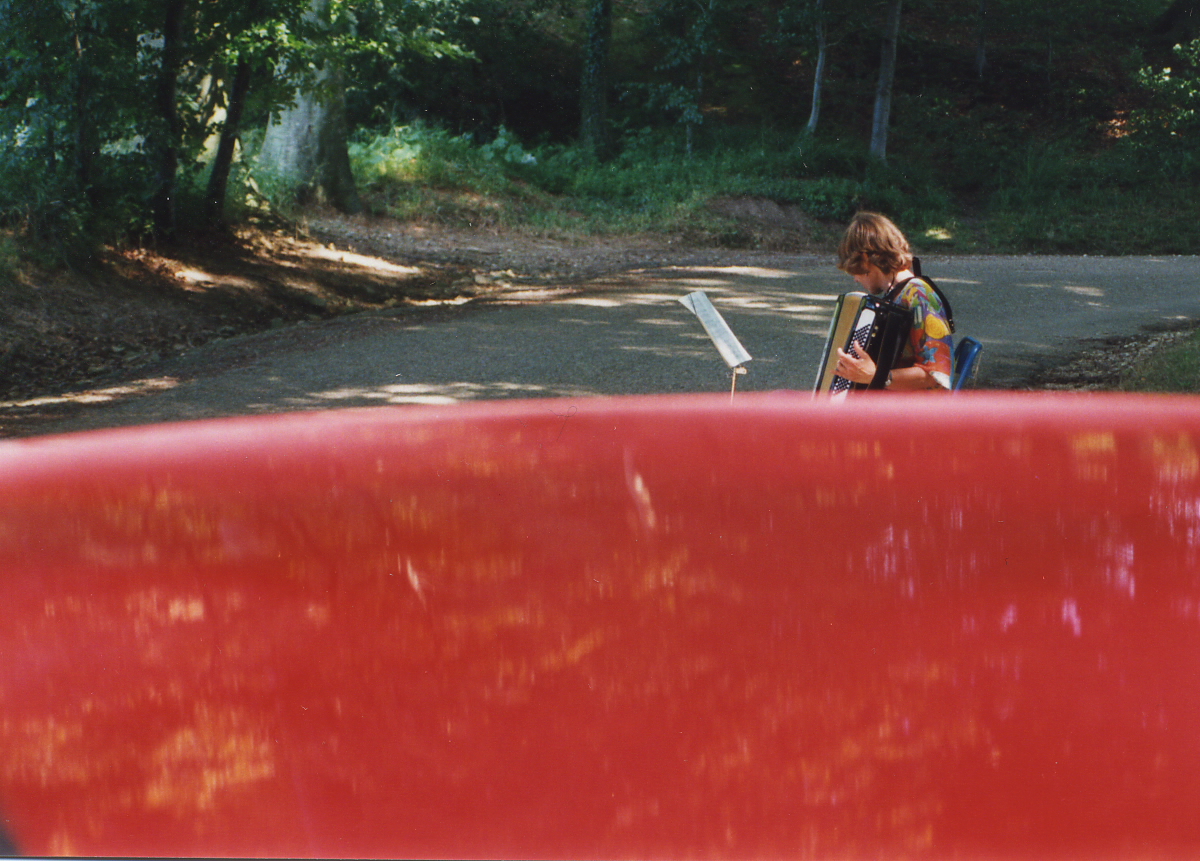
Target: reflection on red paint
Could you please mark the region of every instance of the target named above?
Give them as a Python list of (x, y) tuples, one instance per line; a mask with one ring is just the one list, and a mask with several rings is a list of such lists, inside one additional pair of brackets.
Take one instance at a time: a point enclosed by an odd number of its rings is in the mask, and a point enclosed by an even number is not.
[(305, 414), (100, 433), (0, 444), (0, 598), (0, 816), (23, 853), (582, 858), (1195, 856), (1200, 840), (1200, 401), (1114, 397), (966, 396), (913, 416), (911, 399), (871, 398), (834, 408), (796, 395), (738, 397), (533, 402)]

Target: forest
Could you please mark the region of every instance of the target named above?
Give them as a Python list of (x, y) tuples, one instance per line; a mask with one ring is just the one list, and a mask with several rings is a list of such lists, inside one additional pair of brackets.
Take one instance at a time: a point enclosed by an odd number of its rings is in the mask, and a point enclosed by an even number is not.
[(564, 236), (576, 232), (658, 231), (751, 248), (762, 238), (722, 218), (712, 201), (749, 198), (792, 207), (821, 232), (863, 207), (887, 212), (927, 245), (958, 250), (1090, 253), (1193, 253), (1200, 238), (1200, 215), (1193, 190), (1200, 176), (1200, 2), (1194, 0), (601, 0), (0, 0), (0, 257), (31, 253), (65, 261), (103, 244), (168, 242), (257, 220), (288, 220), (309, 205), (477, 227), (502, 226)]

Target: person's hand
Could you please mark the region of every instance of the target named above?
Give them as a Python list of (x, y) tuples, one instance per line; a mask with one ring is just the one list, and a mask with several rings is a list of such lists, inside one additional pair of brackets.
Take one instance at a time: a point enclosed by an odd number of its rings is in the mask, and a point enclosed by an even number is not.
[(838, 358), (836, 369), (837, 375), (855, 383), (870, 384), (874, 378), (877, 368), (876, 363), (863, 351), (860, 357), (858, 347), (852, 345), (853, 355), (839, 348), (837, 352)]

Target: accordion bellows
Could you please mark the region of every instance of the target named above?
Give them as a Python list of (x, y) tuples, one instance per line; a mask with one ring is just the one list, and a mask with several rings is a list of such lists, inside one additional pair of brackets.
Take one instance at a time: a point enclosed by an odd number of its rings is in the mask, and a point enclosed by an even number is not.
[[(850, 292), (838, 297), (823, 353), (815, 386), (816, 394), (828, 393), (833, 398), (843, 398), (852, 391), (874, 388), (883, 388), (888, 375), (895, 366), (912, 325), (912, 311), (905, 306), (860, 292)], [(864, 350), (877, 364), (876, 375), (870, 384), (854, 383), (836, 374), (838, 347), (849, 352), (852, 344)]]

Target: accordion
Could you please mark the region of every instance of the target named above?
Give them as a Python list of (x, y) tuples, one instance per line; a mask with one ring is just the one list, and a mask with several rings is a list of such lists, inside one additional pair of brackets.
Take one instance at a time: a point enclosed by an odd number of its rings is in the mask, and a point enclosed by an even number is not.
[[(816, 394), (827, 393), (834, 398), (842, 398), (852, 391), (874, 388), (883, 388), (890, 372), (895, 367), (912, 326), (912, 310), (896, 303), (860, 292), (845, 293), (838, 298), (823, 353), (815, 388)], [(871, 384), (854, 383), (836, 374), (838, 347), (851, 353), (851, 345), (856, 345), (861, 356), (863, 350), (876, 362), (877, 371)]]

